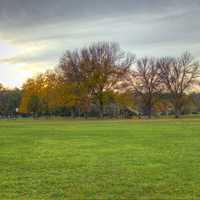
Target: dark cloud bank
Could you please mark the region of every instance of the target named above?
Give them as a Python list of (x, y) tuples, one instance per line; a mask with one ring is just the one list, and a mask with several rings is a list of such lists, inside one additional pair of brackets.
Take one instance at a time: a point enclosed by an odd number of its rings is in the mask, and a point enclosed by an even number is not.
[[(37, 51), (31, 55), (27, 55), (26, 61), (50, 60), (54, 57), (59, 57), (62, 52), (68, 48), (73, 48), (88, 44), (93, 41), (102, 40), (110, 40), (120, 42), (121, 46), (126, 49), (140, 55), (161, 55), (167, 54), (171, 55), (178, 54), (182, 51), (189, 50), (196, 56), (200, 57), (200, 27), (199, 23), (200, 15), (200, 0), (136, 0), (43, 0), (0, 0), (0, 38), (15, 44), (26, 44), (33, 43), (36, 45), (43, 43), (47, 46), (45, 50)], [(20, 61), (20, 57), (12, 59), (16, 61)], [(45, 53), (42, 51), (50, 51)], [(24, 54), (22, 59), (24, 61)]]

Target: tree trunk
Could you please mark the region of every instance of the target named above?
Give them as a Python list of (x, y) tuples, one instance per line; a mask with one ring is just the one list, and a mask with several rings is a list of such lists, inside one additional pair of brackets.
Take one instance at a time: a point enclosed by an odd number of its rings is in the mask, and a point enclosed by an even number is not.
[(75, 107), (72, 107), (71, 112), (71, 117), (74, 118), (75, 118)]
[(103, 109), (103, 105), (101, 103), (99, 110), (99, 115), (100, 119), (103, 119), (104, 117)]
[(152, 117), (152, 99), (153, 98), (149, 97), (148, 104), (147, 113), (148, 111), (147, 115), (148, 113), (148, 118), (151, 119)]
[(175, 118), (178, 118), (176, 119), (180, 118), (180, 111), (177, 109), (175, 109)]
[(87, 120), (88, 118), (88, 114), (87, 110), (84, 114), (85, 119)]
[(174, 104), (175, 118), (180, 118), (181, 113), (182, 109), (182, 97), (183, 99), (182, 95), (178, 95), (180, 96), (176, 95), (174, 100)]
[(79, 106), (78, 108), (78, 116), (80, 119), (81, 115), (81, 110)]
[(152, 110), (151, 106), (149, 106), (148, 111), (148, 118), (151, 119), (152, 117)]
[(103, 119), (104, 115), (103, 110), (104, 112), (104, 104), (101, 96), (100, 95), (98, 102), (99, 100), (99, 118), (102, 119)]

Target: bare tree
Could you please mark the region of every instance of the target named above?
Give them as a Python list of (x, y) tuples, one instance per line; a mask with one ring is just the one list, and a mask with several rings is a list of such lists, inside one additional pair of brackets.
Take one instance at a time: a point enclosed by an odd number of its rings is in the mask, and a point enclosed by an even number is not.
[(67, 50), (60, 60), (59, 67), (63, 75), (63, 76), (67, 82), (73, 82), (77, 83), (77, 84), (81, 82), (81, 78), (80, 65), (81, 60), (80, 55), (78, 50), (76, 50), (72, 52)]
[(177, 58), (175, 58), (165, 57), (160, 59), (158, 65), (160, 72), (160, 77), (168, 92), (170, 92), (171, 96), (171, 102), (174, 108), (175, 114), (177, 119), (179, 117), (184, 107), (185, 101), (185, 95), (194, 84), (196, 84), (200, 75), (200, 67), (199, 63), (194, 61), (194, 59), (190, 53), (186, 52), (181, 56)]
[(124, 75), (128, 70), (134, 60), (134, 56), (127, 55), (122, 51), (117, 43), (99, 42), (100, 43), (95, 43), (89, 47), (82, 50), (83, 67), (85, 65), (85, 70), (88, 78), (87, 81), (88, 85), (91, 89), (94, 101), (99, 108), (99, 115), (102, 119), (103, 115), (103, 111), (104, 105), (108, 99), (108, 96), (112, 94), (117, 84)]
[(155, 103), (156, 97), (155, 99), (156, 93), (158, 93), (161, 87), (160, 88), (160, 83), (161, 83), (159, 75), (158, 70), (157, 60), (154, 58), (149, 58), (145, 57), (138, 60), (136, 66), (134, 70), (130, 72), (130, 86), (135, 94), (137, 96), (141, 99), (147, 114), (149, 118), (151, 118), (153, 109)]

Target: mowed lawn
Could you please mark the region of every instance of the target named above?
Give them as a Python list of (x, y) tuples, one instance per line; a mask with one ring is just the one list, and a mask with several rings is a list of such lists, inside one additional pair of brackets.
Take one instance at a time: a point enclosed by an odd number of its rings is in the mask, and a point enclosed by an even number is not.
[(172, 120), (132, 121), (85, 121), (55, 120), (34, 120), (0, 121), (0, 200), (90, 200), (101, 199), (109, 200), (128, 199), (132, 200), (137, 199), (171, 199), (200, 199), (200, 120), (196, 119)]

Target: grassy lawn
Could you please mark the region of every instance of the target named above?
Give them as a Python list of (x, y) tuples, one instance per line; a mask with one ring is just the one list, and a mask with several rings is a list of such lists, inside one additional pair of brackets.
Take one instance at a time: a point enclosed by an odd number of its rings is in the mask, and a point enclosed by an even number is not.
[(168, 120), (136, 121), (78, 121), (52, 120), (48, 121), (42, 120), (34, 120), (0, 121), (0, 200), (80, 200), (87, 200), (104, 199), (108, 200), (129, 199), (156, 199), (200, 199), (200, 120), (196, 119), (190, 119), (178, 120), (170, 119)]

